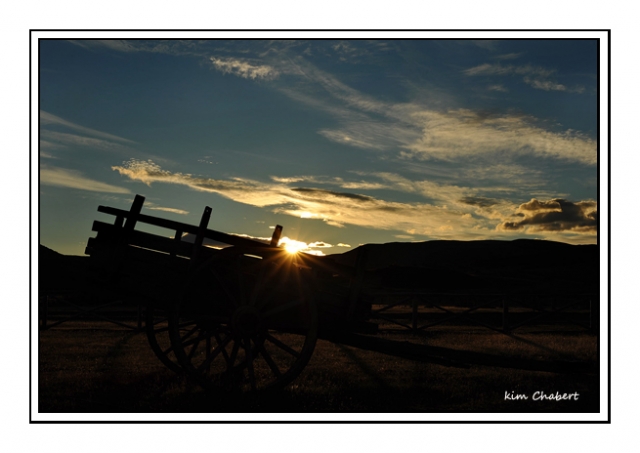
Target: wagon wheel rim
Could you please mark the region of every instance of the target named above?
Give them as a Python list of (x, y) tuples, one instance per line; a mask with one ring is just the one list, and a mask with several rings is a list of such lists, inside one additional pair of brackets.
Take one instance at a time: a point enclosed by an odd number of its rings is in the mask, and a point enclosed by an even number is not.
[[(295, 379), (309, 362), (317, 340), (318, 323), (316, 307), (312, 295), (312, 287), (309, 283), (309, 276), (292, 264), (284, 254), (247, 265), (241, 262), (245, 259), (240, 251), (236, 256), (206, 270), (204, 274), (212, 277), (213, 286), (221, 282), (225, 288), (217, 290), (218, 304), (213, 312), (209, 307), (202, 310), (205, 316), (192, 309), (191, 302), (188, 297), (176, 304), (169, 323), (171, 343), (178, 362), (190, 377), (207, 389), (223, 389), (247, 392), (260, 392), (282, 388)], [(192, 277), (196, 279), (204, 277), (201, 271)], [(187, 329), (186, 325), (196, 325), (195, 329)]]
[(168, 369), (180, 374), (183, 370), (179, 363), (172, 346), (169, 330), (169, 315), (166, 308), (151, 303), (146, 305), (145, 314), (145, 331), (149, 345), (156, 356)]

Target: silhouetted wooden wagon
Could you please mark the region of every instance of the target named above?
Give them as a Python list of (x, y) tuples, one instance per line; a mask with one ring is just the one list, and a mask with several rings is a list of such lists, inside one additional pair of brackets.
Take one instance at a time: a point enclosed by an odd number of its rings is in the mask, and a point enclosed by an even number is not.
[[(300, 253), (293, 254), (278, 246), (282, 227), (276, 226), (269, 243), (207, 229), (212, 208), (205, 208), (200, 224), (196, 226), (142, 214), (144, 197), (137, 195), (129, 211), (102, 206), (97, 211), (116, 217), (113, 223), (94, 221), (95, 238), (90, 238), (85, 252), (97, 266), (104, 288), (115, 289), (128, 298), (146, 306), (146, 331), (151, 348), (163, 363), (175, 372), (183, 372), (206, 388), (231, 388), (250, 391), (278, 388), (288, 384), (300, 374), (312, 355), (318, 338), (340, 339), (340, 335), (374, 331), (377, 326), (367, 322), (372, 305), (362, 291), (364, 275), (364, 256), (360, 256), (355, 267), (339, 265), (329, 258)], [(154, 234), (161, 230), (170, 230), (174, 234)]]

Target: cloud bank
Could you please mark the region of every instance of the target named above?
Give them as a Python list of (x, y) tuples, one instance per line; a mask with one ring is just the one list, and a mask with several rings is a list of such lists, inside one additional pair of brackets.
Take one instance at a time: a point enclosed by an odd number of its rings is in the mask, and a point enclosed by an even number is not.
[(505, 221), (498, 228), (502, 230), (521, 231), (526, 229), (532, 232), (569, 232), (593, 234), (597, 233), (598, 210), (596, 201), (581, 201), (576, 203), (562, 199), (555, 199), (544, 201), (534, 199), (521, 205), (516, 209), (515, 215), (518, 219), (514, 221)]
[[(398, 175), (387, 173), (376, 173), (383, 186), (395, 190), (418, 194), (433, 201), (429, 202), (402, 202), (387, 200), (364, 194), (316, 187), (292, 187), (288, 183), (294, 184), (303, 181), (302, 177), (281, 178), (273, 177), (274, 182), (263, 182), (238, 178), (224, 180), (171, 172), (163, 169), (153, 162), (131, 160), (120, 166), (113, 166), (113, 170), (131, 179), (150, 185), (154, 183), (165, 183), (182, 185), (198, 191), (215, 193), (240, 203), (269, 208), (273, 212), (310, 220), (319, 220), (338, 228), (348, 225), (387, 230), (397, 230), (405, 233), (443, 239), (477, 239), (496, 236), (496, 230), (508, 237), (513, 232), (579, 232), (589, 234), (596, 234), (595, 224), (589, 223), (597, 217), (597, 205), (589, 201), (573, 203), (560, 199), (543, 202), (536, 200), (519, 206), (508, 200), (483, 196), (477, 189), (439, 184), (428, 181), (410, 181)], [(321, 242), (316, 242), (313, 248), (321, 247)]]

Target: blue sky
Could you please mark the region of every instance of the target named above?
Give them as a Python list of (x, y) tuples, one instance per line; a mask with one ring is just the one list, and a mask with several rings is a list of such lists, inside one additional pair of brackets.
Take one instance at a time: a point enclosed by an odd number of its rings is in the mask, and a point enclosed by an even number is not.
[(574, 243), (597, 243), (597, 40), (371, 40), (207, 40), (200, 41), (120, 40), (41, 40), (39, 45), (40, 173), (40, 243), (62, 253), (82, 255), (94, 219), (109, 219), (96, 211), (99, 204), (128, 209), (135, 194), (146, 195), (145, 213), (197, 224), (205, 206), (213, 207), (210, 229), (258, 237), (270, 237), (273, 225), (282, 224), (285, 238), (306, 243), (314, 253), (340, 253), (364, 243), (450, 239), (459, 240), (537, 238)]

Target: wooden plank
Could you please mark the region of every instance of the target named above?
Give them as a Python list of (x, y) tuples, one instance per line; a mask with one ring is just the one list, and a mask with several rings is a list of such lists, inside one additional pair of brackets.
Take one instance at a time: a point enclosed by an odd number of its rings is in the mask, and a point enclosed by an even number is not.
[(118, 226), (99, 221), (94, 221), (92, 225), (92, 231), (101, 232), (105, 231), (108, 232), (114, 232), (118, 230)]
[[(225, 233), (209, 229), (205, 231), (204, 237), (210, 239), (227, 244), (242, 247), (268, 247), (273, 248), (271, 244)], [(140, 214), (137, 218), (137, 222), (144, 223), (176, 231), (179, 230), (185, 233), (198, 234), (198, 226), (183, 223), (171, 220), (156, 217), (144, 214)], [(120, 209), (103, 206), (99, 206), (98, 211), (107, 214), (126, 217), (129, 215), (129, 211), (125, 211)]]
[[(174, 239), (135, 230), (129, 234), (128, 244), (147, 249), (154, 250), (179, 256), (190, 257), (193, 252), (193, 244), (187, 242), (177, 241)], [(94, 221), (92, 230), (98, 232), (97, 238), (89, 238), (88, 247), (93, 250), (99, 247), (113, 247), (113, 241), (117, 236), (118, 229), (113, 225), (98, 221)]]
[(171, 256), (175, 257), (179, 248), (181, 244), (181, 240), (183, 232), (178, 230), (175, 234), (173, 239), (174, 247), (171, 251)]
[(191, 256), (191, 261), (190, 265), (192, 268), (198, 259), (199, 252), (203, 243), (204, 237), (210, 218), (212, 210), (210, 207), (206, 206), (202, 215), (197, 234), (194, 243), (194, 245)]
[(276, 225), (276, 226), (273, 233), (270, 244), (273, 247), (277, 247), (280, 240), (281, 235), (283, 227), (280, 225)]
[(132, 204), (131, 208), (127, 217), (123, 228), (124, 230), (124, 238), (126, 241), (126, 235), (134, 230), (143, 205), (146, 198), (140, 195), (136, 195)]

